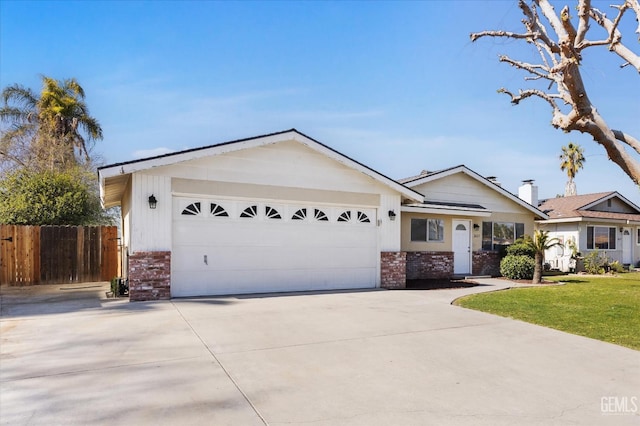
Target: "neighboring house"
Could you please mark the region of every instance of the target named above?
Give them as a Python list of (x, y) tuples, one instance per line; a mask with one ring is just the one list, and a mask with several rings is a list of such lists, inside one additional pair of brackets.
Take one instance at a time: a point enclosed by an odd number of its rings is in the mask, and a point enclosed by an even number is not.
[(122, 241), (131, 300), (145, 300), (187, 296), (381, 287), (392, 288), (404, 287), (407, 279), (497, 273), (497, 249), (523, 233), (532, 233), (535, 219), (547, 219), (546, 215), (502, 188), (463, 166), (419, 176), (401, 184), (297, 131), (292, 130), (101, 167), (99, 173), (102, 200), (105, 207), (122, 206)]
[(564, 197), (559, 197), (542, 201), (539, 208), (547, 214), (550, 218), (536, 222), (539, 229), (549, 231), (550, 236), (559, 239), (562, 245), (546, 252), (545, 259), (551, 267), (565, 272), (575, 268), (576, 264), (572, 258), (572, 245), (584, 257), (590, 252), (597, 250), (605, 255), (612, 261), (616, 260), (625, 265), (637, 265), (640, 260), (640, 208), (615, 191)]

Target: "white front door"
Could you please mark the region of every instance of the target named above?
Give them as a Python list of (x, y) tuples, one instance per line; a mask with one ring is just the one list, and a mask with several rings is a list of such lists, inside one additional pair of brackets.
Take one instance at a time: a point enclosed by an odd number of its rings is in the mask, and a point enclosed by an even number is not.
[(629, 264), (633, 263), (632, 241), (631, 234), (631, 230), (628, 228), (624, 228), (622, 235), (622, 254), (623, 264)]
[(471, 274), (471, 222), (468, 220), (453, 220), (453, 244), (454, 266), (454, 274)]

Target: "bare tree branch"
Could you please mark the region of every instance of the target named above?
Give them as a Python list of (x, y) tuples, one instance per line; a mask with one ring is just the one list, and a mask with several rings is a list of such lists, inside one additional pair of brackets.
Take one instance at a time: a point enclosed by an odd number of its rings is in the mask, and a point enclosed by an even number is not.
[[(547, 102), (552, 108), (552, 126), (566, 132), (577, 131), (591, 135), (595, 142), (603, 146), (611, 160), (615, 163), (635, 182), (640, 186), (640, 162), (625, 150), (625, 145), (640, 155), (640, 140), (622, 131), (611, 129), (589, 99), (581, 74), (581, 52), (590, 47), (605, 46), (640, 71), (640, 57), (635, 53), (623, 45), (619, 26), (625, 12), (632, 10), (640, 23), (640, 0), (618, 0), (623, 3), (611, 7), (617, 8), (617, 14), (613, 21), (607, 18), (605, 14), (592, 7), (591, 0), (577, 0), (578, 20), (578, 29), (572, 24), (569, 7), (565, 6), (558, 15), (549, 0), (530, 0), (530, 5), (524, 0), (519, 0), (519, 5), (525, 18), (522, 22), (526, 31), (522, 33), (502, 31), (487, 31), (471, 34), (471, 40), (474, 41), (482, 37), (498, 37), (524, 40), (535, 45), (540, 57), (540, 63), (536, 64), (514, 59), (505, 55), (500, 55), (499, 60), (526, 72), (525, 81), (544, 80), (551, 82), (547, 90), (533, 89), (520, 89), (517, 94), (504, 88), (497, 90), (510, 96), (512, 104), (516, 105), (528, 98), (537, 97)], [(590, 41), (588, 37), (591, 19), (607, 31), (607, 39)], [(550, 36), (541, 18), (544, 17), (553, 31), (553, 40)], [(565, 113), (560, 109), (559, 101), (563, 101)], [(558, 93), (550, 92), (554, 84)], [(636, 32), (640, 35), (640, 24)]]
[[(627, 0), (624, 5), (619, 6), (619, 13), (614, 23), (601, 12), (593, 7), (590, 11), (590, 16), (601, 26), (608, 32), (609, 50), (614, 52), (623, 59), (634, 67), (640, 74), (640, 57), (621, 43), (622, 36), (617, 27), (622, 15), (627, 8), (626, 5), (634, 2), (637, 4), (632, 8), (640, 10), (640, 5), (638, 0)], [(640, 19), (640, 15), (636, 15), (638, 19)]]

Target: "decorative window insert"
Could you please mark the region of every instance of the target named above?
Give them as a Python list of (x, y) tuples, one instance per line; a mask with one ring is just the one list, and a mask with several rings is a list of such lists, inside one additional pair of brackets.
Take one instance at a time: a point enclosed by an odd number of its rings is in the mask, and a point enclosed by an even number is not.
[(255, 204), (244, 209), (240, 215), (241, 218), (253, 218), (257, 217), (257, 207)]
[(305, 220), (307, 216), (307, 210), (306, 208), (302, 208), (298, 210), (292, 215), (292, 220)]
[(270, 219), (282, 219), (282, 218), (279, 212), (274, 208), (269, 206), (265, 206), (265, 216)]
[(327, 215), (321, 210), (317, 209), (314, 209), (314, 218), (318, 221), (327, 221), (329, 220)]
[(513, 244), (515, 240), (524, 236), (524, 223), (498, 222), (483, 222), (482, 229), (482, 250), (500, 250), (511, 244)]
[(592, 226), (587, 226), (587, 249), (594, 250), (592, 249), (612, 250), (616, 249), (616, 227)]
[(337, 220), (337, 222), (349, 222), (351, 219), (351, 211), (349, 211), (347, 210), (340, 214)]
[(220, 205), (215, 203), (211, 203), (210, 206), (210, 212), (212, 216), (217, 217), (229, 217), (229, 215), (224, 208)]
[(444, 242), (444, 219), (411, 219), (411, 241), (426, 242)]
[(201, 204), (200, 202), (196, 202), (189, 205), (185, 208), (183, 210), (181, 214), (184, 215), (188, 215), (192, 216), (199, 215), (201, 212)]
[(358, 222), (363, 223), (370, 223), (370, 220), (368, 216), (364, 213), (360, 211), (358, 211), (357, 214), (357, 218)]

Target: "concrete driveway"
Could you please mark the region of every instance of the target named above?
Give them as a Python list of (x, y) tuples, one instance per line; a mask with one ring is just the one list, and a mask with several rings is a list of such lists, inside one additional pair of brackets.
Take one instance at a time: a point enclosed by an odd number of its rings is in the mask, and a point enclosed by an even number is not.
[(609, 344), (449, 305), (452, 300), (464, 294), (506, 287), (505, 281), (487, 280), (485, 286), (468, 289), (424, 291), (371, 291), (269, 296), (217, 297), (142, 303), (105, 299), (103, 287), (55, 289), (33, 299), (12, 291), (3, 291), (0, 337), (0, 424), (89, 424), (272, 425), (558, 425), (639, 424), (640, 352)]

